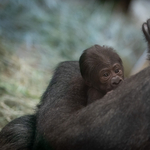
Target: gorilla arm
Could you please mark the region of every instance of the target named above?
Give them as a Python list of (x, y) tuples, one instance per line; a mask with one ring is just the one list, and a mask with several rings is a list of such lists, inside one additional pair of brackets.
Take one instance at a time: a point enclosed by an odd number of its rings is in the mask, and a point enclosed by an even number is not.
[(86, 95), (86, 89), (81, 79), (80, 73), (78, 71), (78, 62), (64, 62), (59, 65), (49, 86), (43, 96), (41, 104), (37, 113), (37, 133), (35, 145), (35, 148), (42, 146), (40, 141), (41, 139), (47, 142), (47, 147), (50, 146), (57, 150), (75, 150), (80, 149), (84, 150), (113, 149), (117, 150), (124, 149), (124, 150), (131, 149), (150, 149), (150, 140), (149, 142), (150, 134), (150, 92), (150, 69), (149, 67), (135, 75), (124, 81), (117, 89), (106, 95), (100, 101), (96, 101), (89, 105), (85, 107), (86, 103), (85, 93)]

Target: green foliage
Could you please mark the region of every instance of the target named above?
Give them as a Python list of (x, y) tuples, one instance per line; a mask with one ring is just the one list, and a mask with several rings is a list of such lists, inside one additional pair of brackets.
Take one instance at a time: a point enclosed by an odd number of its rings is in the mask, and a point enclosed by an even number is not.
[(84, 49), (96, 43), (103, 45), (111, 46), (117, 49), (121, 53), (127, 51), (127, 55), (133, 48), (139, 55), (139, 51), (143, 46), (140, 41), (142, 40), (141, 32), (137, 29), (133, 25), (129, 19), (120, 14), (116, 14), (112, 12), (110, 5), (99, 5), (91, 1), (84, 1), (78, 2), (80, 1), (42, 0), (36, 0), (32, 1), (30, 0), (22, 1), (23, 0), (12, 1), (10, 0), (2, 4), (3, 8), (0, 13), (0, 17), (2, 17), (1, 24), (1, 32), (0, 36), (4, 38), (5, 37), (8, 39), (26, 43), (29, 46), (39, 44), (47, 45), (49, 47), (49, 51), (55, 51), (56, 55), (59, 55), (68, 59), (78, 59), (79, 56)]

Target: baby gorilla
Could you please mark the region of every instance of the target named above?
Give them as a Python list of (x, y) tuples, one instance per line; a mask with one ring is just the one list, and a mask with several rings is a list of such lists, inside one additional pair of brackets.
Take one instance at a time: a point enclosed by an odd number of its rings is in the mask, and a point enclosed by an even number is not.
[(87, 104), (91, 103), (96, 100), (101, 98), (108, 92), (114, 89), (120, 85), (124, 78), (124, 71), (122, 61), (118, 54), (111, 48), (105, 47), (104, 46), (102, 47), (98, 45), (95, 45), (85, 50), (84, 51), (79, 60), (80, 71), (83, 78), (85, 82), (88, 87), (88, 93), (87, 91), (88, 100)]

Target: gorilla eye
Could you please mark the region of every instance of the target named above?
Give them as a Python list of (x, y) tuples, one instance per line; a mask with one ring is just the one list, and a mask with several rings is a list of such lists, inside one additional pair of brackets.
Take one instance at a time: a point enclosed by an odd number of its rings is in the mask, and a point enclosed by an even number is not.
[(118, 73), (119, 71), (119, 69), (115, 69), (115, 73)]
[(107, 72), (103, 74), (104, 77), (108, 77), (109, 75)]

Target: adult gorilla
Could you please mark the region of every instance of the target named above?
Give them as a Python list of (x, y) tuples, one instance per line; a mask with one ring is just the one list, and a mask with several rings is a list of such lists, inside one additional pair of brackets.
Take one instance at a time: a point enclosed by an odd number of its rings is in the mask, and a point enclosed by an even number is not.
[[(86, 106), (87, 100), (86, 98), (87, 88), (83, 81), (79, 71), (79, 66), (78, 62), (64, 62), (59, 65), (47, 89), (43, 95), (42, 99), (35, 116), (33, 115), (29, 116), (25, 116), (15, 120), (4, 127), (0, 134), (0, 146), (2, 150), (12, 149), (35, 150), (48, 150), (52, 148), (58, 150), (115, 150), (145, 150), (150, 149), (150, 67), (147, 68), (126, 80), (115, 90), (107, 94), (102, 98)], [(143, 25), (143, 31), (150, 46), (150, 19), (148, 22)], [(34, 129), (36, 126), (36, 132)]]

